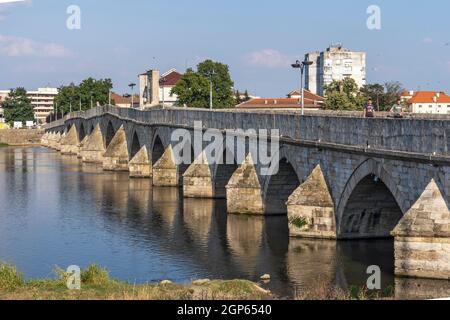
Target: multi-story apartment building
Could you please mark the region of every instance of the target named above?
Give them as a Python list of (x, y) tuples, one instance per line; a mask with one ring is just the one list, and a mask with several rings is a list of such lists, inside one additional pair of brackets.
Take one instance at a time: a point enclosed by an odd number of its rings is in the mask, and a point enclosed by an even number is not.
[[(58, 93), (58, 88), (52, 88), (46, 87), (44, 88), (40, 88), (36, 91), (27, 91), (27, 95), (31, 101), (33, 107), (35, 119), (36, 123), (40, 124), (46, 122), (46, 117), (54, 111), (54, 99)], [(9, 94), (11, 90), (0, 90), (0, 107), (2, 102), (4, 101)]]
[(314, 52), (306, 54), (305, 59), (312, 62), (312, 64), (306, 68), (306, 89), (313, 93), (321, 96), (325, 96), (324, 86), (331, 84), (333, 80), (342, 80), (345, 78), (353, 78), (360, 88), (366, 84), (366, 52), (355, 52), (345, 48), (340, 45), (332, 45), (322, 52)]
[(47, 87), (45, 88), (40, 88), (36, 91), (28, 91), (27, 94), (30, 99), (33, 106), (36, 123), (45, 123), (47, 116), (54, 111), (54, 100), (58, 93), (58, 88), (51, 88)]

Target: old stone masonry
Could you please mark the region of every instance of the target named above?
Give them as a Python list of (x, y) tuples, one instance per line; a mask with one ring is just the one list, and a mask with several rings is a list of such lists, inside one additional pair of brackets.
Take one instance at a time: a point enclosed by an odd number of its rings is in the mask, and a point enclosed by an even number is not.
[[(395, 260), (396, 274), (400, 276), (446, 279), (450, 278), (450, 116), (430, 118), (425, 116), (402, 119), (381, 118), (367, 119), (349, 115), (320, 112), (303, 116), (295, 113), (255, 113), (231, 111), (212, 111), (171, 108), (142, 111), (105, 106), (82, 112), (73, 113), (48, 125), (41, 145), (69, 154), (78, 156), (84, 162), (98, 163), (105, 170), (129, 172), (131, 178), (152, 179), (154, 186), (181, 187), (185, 198), (226, 198), (229, 214), (270, 215), (288, 215), (290, 236), (297, 237), (335, 239), (351, 239), (395, 237)], [(176, 165), (174, 147), (178, 141), (172, 141), (172, 131), (182, 128), (192, 132), (195, 121), (202, 121), (204, 129), (213, 128), (223, 132), (232, 129), (278, 129), (280, 133), (280, 148), (272, 157), (280, 166), (275, 175), (263, 175), (253, 152), (249, 150), (243, 160), (223, 163), (210, 163), (205, 153), (191, 154), (192, 163)], [(233, 153), (223, 141), (221, 153), (224, 158)]]

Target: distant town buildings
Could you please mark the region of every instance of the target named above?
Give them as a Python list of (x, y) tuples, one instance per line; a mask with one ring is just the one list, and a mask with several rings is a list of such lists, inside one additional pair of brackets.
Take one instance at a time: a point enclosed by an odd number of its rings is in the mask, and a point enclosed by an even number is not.
[(139, 105), (141, 109), (160, 105), (169, 106), (167, 107), (173, 106), (177, 103), (178, 99), (177, 95), (171, 93), (172, 88), (175, 86), (182, 76), (176, 69), (172, 69), (161, 75), (160, 74), (159, 70), (150, 70), (146, 73), (139, 75)]
[(416, 92), (412, 91), (402, 92), (401, 98), (403, 102), (407, 104), (411, 113), (418, 113), (441, 114), (450, 114), (450, 96), (446, 95), (445, 92), (429, 91), (420, 91)]
[[(35, 119), (37, 124), (41, 124), (46, 122), (47, 116), (54, 111), (54, 100), (58, 93), (58, 88), (43, 87), (45, 88), (39, 88), (35, 91), (27, 91), (27, 95), (31, 101), (33, 107)], [(2, 102), (7, 98), (11, 90), (0, 90), (0, 107)]]
[[(246, 110), (260, 110), (293, 111), (301, 109), (300, 103), (301, 95), (299, 90), (294, 90), (287, 95), (287, 98), (253, 98), (236, 106), (237, 109)], [(320, 96), (305, 90), (305, 109), (310, 110), (316, 111), (321, 109), (324, 102), (324, 98)]]
[(113, 104), (118, 107), (125, 108), (131, 108), (131, 107), (135, 108), (139, 108), (139, 95), (135, 95), (133, 99), (132, 99), (131, 95), (127, 95), (123, 96), (113, 92), (111, 94), (111, 98), (112, 104)]
[(305, 55), (306, 60), (313, 62), (311, 66), (306, 67), (306, 82), (305, 87), (312, 93), (324, 96), (324, 86), (331, 84), (333, 80), (342, 80), (345, 78), (353, 78), (360, 88), (366, 84), (366, 52), (355, 52), (342, 47), (342, 45), (332, 45), (322, 52), (312, 52)]

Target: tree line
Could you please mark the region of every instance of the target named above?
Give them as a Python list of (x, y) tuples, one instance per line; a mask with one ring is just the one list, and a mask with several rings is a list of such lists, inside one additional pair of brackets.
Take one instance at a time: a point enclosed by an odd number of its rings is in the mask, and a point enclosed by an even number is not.
[(405, 90), (400, 82), (387, 82), (383, 84), (369, 84), (359, 88), (354, 79), (350, 78), (339, 81), (334, 81), (330, 84), (324, 87), (325, 95), (326, 99), (325, 100), (324, 108), (328, 110), (362, 110), (367, 103), (370, 98), (378, 111), (389, 111), (392, 107), (401, 98), (401, 93)]
[[(214, 109), (231, 108), (250, 99), (248, 92), (241, 93), (233, 90), (234, 85), (228, 65), (208, 59), (198, 64), (196, 70), (189, 68), (170, 92), (178, 96), (178, 105), (196, 108), (209, 108), (210, 102), (210, 91), (212, 83), (212, 100)], [(325, 98), (324, 109), (331, 110), (362, 110), (369, 99), (373, 101), (375, 108), (381, 111), (387, 111), (395, 104), (404, 90), (402, 84), (398, 82), (388, 82), (384, 84), (369, 84), (359, 88), (355, 81), (349, 77), (340, 81), (334, 81), (325, 87)], [(109, 102), (111, 90), (113, 86), (111, 79), (95, 79), (91, 77), (84, 80), (78, 85), (73, 83), (60, 87), (54, 101), (55, 110), (47, 120), (52, 121), (57, 117), (59, 118), (71, 111), (86, 110), (99, 105), (104, 105)], [(12, 89), (2, 105), (5, 111), (5, 120), (9, 123), (16, 121), (28, 121), (34, 119), (33, 108), (24, 88)], [(110, 103), (115, 104), (114, 99)]]

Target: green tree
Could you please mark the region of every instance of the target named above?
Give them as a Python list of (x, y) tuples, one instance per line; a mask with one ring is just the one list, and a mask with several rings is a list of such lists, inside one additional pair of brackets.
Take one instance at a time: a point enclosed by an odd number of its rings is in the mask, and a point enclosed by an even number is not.
[(187, 105), (188, 107), (201, 108), (209, 108), (210, 92), (210, 78), (212, 79), (213, 87), (213, 104), (214, 108), (227, 108), (235, 106), (235, 99), (233, 91), (233, 82), (230, 75), (228, 66), (224, 64), (210, 60), (205, 60), (198, 65), (196, 72), (191, 69), (188, 69), (176, 86), (172, 89), (171, 93), (177, 95), (179, 100), (179, 105)]
[(1, 106), (4, 108), (5, 117), (5, 121), (11, 125), (14, 121), (22, 121), (20, 122), (30, 121), (34, 120), (34, 116), (33, 107), (30, 100), (27, 96), (27, 92), (24, 88), (20, 88), (12, 89)]
[(401, 94), (404, 90), (402, 84), (399, 82), (387, 82), (384, 84), (369, 84), (364, 86), (361, 91), (366, 100), (372, 99), (375, 105), (379, 106), (380, 111), (386, 111), (391, 109), (392, 105), (394, 105), (401, 96)]
[(54, 99), (59, 111), (66, 113), (70, 111), (70, 105), (72, 105), (72, 111), (80, 110), (80, 101), (81, 103), (81, 109), (86, 110), (91, 108), (91, 100), (94, 107), (98, 104), (103, 105), (107, 104), (109, 99), (109, 93), (113, 86), (111, 79), (103, 79), (97, 80), (93, 78), (84, 79), (78, 86), (73, 83), (67, 86), (60, 86), (58, 96)]
[(324, 87), (326, 98), (324, 108), (330, 110), (359, 110), (363, 108), (364, 102), (364, 97), (361, 93), (354, 79), (350, 78), (346, 78), (340, 81), (335, 80), (330, 84)]
[(243, 102), (241, 98), (241, 94), (240, 94), (239, 90), (236, 90), (235, 95), (235, 103), (238, 104), (242, 103)]
[(245, 90), (244, 97), (244, 102), (246, 102), (250, 100), (251, 99), (247, 90)]
[(401, 93), (405, 90), (403, 86), (400, 82), (387, 82), (385, 84), (384, 105), (384, 110), (390, 110), (393, 105), (401, 98)]

